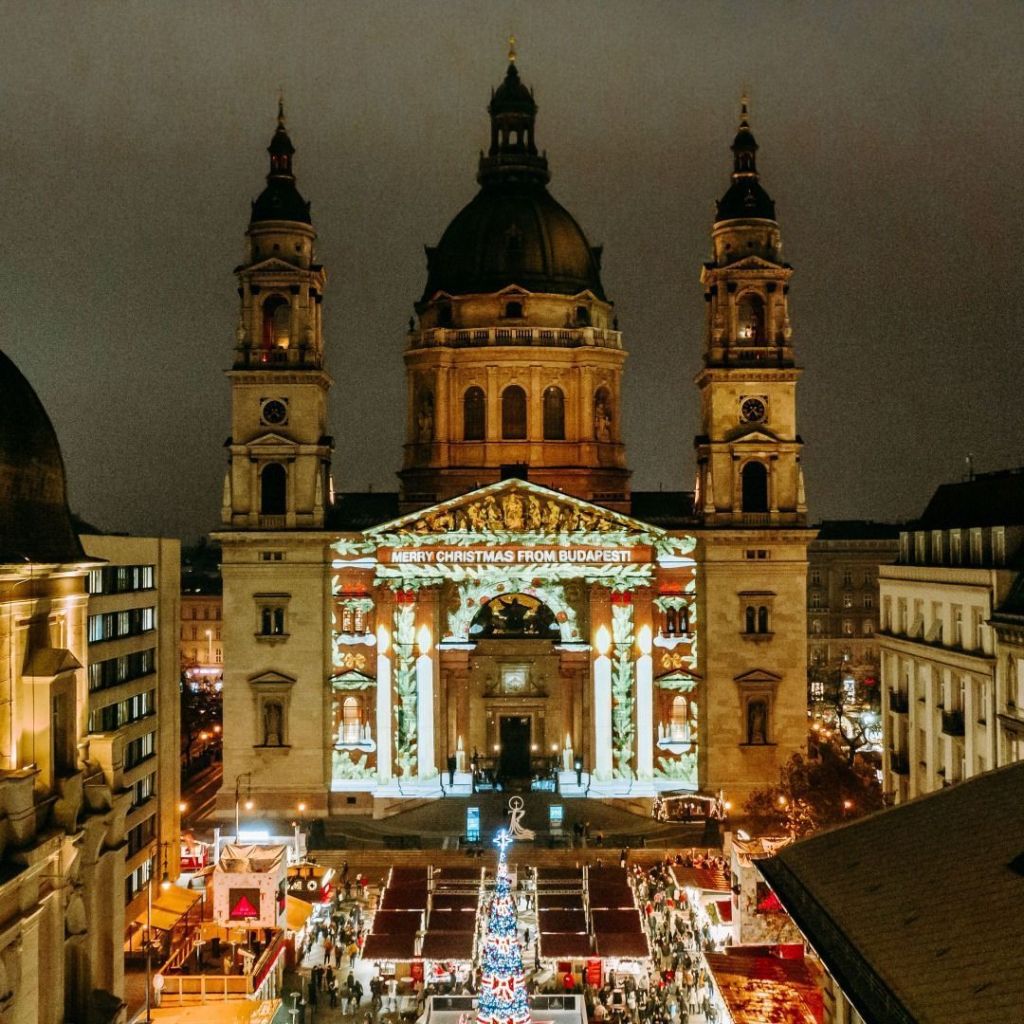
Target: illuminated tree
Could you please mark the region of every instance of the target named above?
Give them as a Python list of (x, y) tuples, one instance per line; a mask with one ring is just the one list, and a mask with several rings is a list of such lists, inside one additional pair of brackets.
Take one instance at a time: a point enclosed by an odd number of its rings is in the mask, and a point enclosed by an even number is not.
[(778, 784), (753, 792), (744, 805), (744, 811), (754, 829), (762, 835), (805, 836), (822, 828), (844, 822), (881, 808), (883, 804), (881, 788), (874, 768), (859, 758), (848, 762), (845, 748), (834, 741), (818, 743), (816, 759), (795, 753), (781, 769)]
[(516, 906), (505, 861), (506, 848), (511, 841), (506, 831), (501, 830), (495, 840), (500, 849), (495, 890), (487, 909), (487, 924), (481, 959), (481, 988), (478, 1006), (477, 1024), (528, 1024), (531, 1020), (525, 985), (522, 950), (518, 936)]

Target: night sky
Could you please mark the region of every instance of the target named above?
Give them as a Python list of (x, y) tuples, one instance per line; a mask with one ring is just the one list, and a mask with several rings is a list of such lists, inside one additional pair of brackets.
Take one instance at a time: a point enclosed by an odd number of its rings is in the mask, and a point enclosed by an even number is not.
[(228, 380), (237, 306), (233, 268), (240, 261), (250, 202), (262, 189), (279, 85), (283, 87), (300, 189), (311, 202), (321, 258), (329, 274), (324, 316), (339, 490), (396, 489), (404, 415), (403, 330), (426, 280), (423, 250), (475, 193), (476, 154), (488, 142), (487, 99), (504, 74), (507, 33), (519, 36), (519, 70), (540, 104), (536, 137), (552, 163), (552, 191), (604, 251), (604, 285), (616, 304), (628, 351), (624, 424), (635, 489), (690, 489), (704, 311), (698, 275), (708, 251), (713, 202), (727, 187), (740, 92), (749, 88), (762, 180), (776, 201), (786, 257), (796, 268), (791, 294), (794, 342), (804, 373), (798, 398), (811, 517), (897, 517), (918, 514), (937, 483), (960, 478), (968, 451), (979, 471), (1024, 463), (1022, 326), (1024, 7), (1019, 3), (544, 2), (60, 3), (2, 2), (0, 344), (33, 383), (52, 417), (64, 452), (73, 509), (102, 529), (195, 536), (218, 525), (229, 418)]

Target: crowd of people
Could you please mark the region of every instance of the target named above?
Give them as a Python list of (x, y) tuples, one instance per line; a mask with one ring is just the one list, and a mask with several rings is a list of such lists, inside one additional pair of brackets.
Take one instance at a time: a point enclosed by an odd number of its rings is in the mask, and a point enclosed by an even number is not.
[[(653, 971), (606, 975), (601, 986), (593, 985), (569, 972), (537, 984), (541, 976), (539, 960), (527, 979), (528, 990), (582, 994), (589, 1020), (617, 1024), (717, 1024), (711, 982), (702, 953), (717, 948), (706, 917), (691, 905), (672, 868), (681, 867), (727, 869), (723, 858), (691, 851), (647, 866), (629, 862), (628, 849), (620, 852), (619, 863), (627, 866), (652, 950)], [(346, 864), (328, 914), (311, 926), (299, 959), (308, 973), (305, 997), (318, 1020), (327, 1008), (354, 1015), (359, 1024), (375, 1024), (384, 1017), (404, 1011), (422, 1014), (428, 996), (467, 994), (474, 992), (477, 973), (432, 979), (416, 984), (414, 997), (400, 1007), (394, 978), (384, 979), (374, 972), (363, 985), (355, 972), (372, 909), (367, 900), (367, 880), (362, 874), (349, 881)], [(524, 924), (519, 933), (525, 949), (535, 937)], [(520, 910), (527, 910), (526, 900), (520, 899)]]

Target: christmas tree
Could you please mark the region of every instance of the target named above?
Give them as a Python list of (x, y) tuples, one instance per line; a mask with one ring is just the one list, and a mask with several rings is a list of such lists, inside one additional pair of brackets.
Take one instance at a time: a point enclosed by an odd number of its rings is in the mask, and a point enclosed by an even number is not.
[(531, 1020), (525, 985), (522, 952), (518, 936), (516, 907), (505, 860), (506, 848), (512, 840), (503, 829), (495, 840), (500, 849), (495, 889), (488, 906), (486, 931), (481, 960), (481, 990), (478, 1007), (477, 1024), (530, 1024)]

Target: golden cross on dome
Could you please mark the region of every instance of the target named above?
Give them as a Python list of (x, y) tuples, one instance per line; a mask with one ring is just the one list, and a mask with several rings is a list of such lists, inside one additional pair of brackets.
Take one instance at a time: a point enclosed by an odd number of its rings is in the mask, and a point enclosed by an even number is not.
[(516, 47), (516, 38), (514, 34), (510, 34), (508, 41), (509, 45), (508, 58), (509, 62), (515, 64), (517, 56)]

